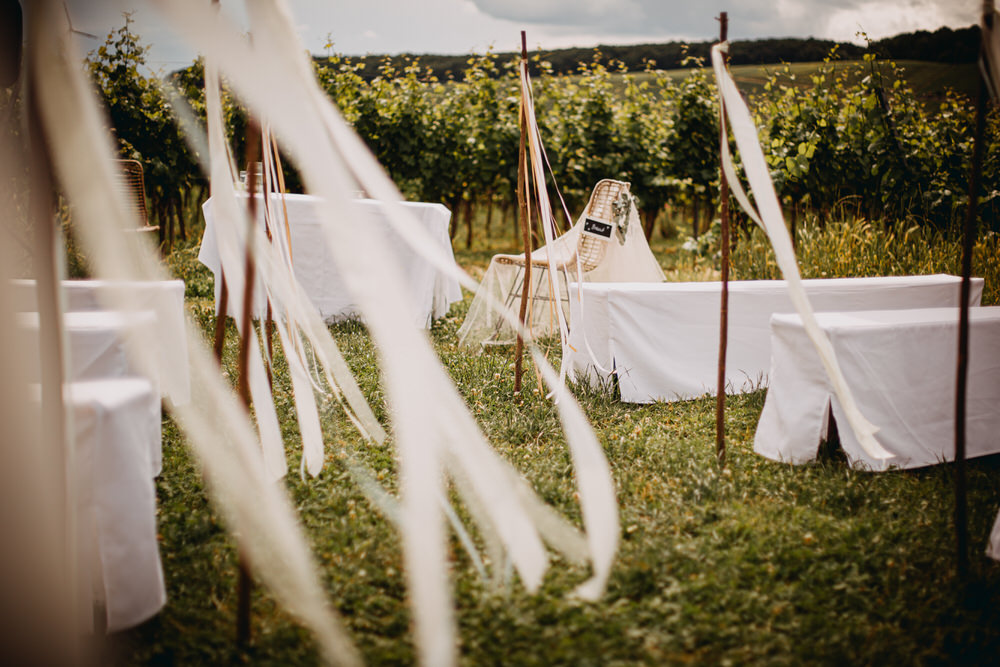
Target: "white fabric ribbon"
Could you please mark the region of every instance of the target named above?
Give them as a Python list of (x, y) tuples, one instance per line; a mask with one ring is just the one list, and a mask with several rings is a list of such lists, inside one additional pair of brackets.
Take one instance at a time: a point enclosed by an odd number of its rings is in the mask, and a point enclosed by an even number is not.
[[(525, 500), (525, 487), (511, 467), (491, 449), (438, 360), (424, 332), (413, 329), (399, 273), (371, 229), (349, 223), (356, 215), (350, 200), (358, 186), (384, 202), (389, 224), (418, 252), (446, 274), (458, 274), (463, 284), (475, 286), (398, 203), (401, 197), (368, 150), (338, 114), (315, 82), (309, 61), (282, 6), (263, 0), (248, 2), (253, 44), (251, 48), (239, 29), (215, 17), (200, 0), (159, 1), (158, 5), (198, 48), (219, 61), (230, 84), (257, 114), (268, 119), (282, 144), (297, 163), (310, 191), (319, 196), (324, 235), (378, 347), (397, 438), (402, 494), (399, 514), (421, 661), (443, 666), (456, 661), (453, 615), (448, 590), (444, 526), (439, 500), (444, 471), (469, 481), (462, 488), (471, 488), (486, 520), (483, 531), (496, 533), (529, 591), (538, 588), (548, 560), (539, 535), (541, 500)], [(601, 470), (592, 460), (604, 456), (581, 413), (567, 408), (565, 400), (558, 405), (563, 420), (574, 424), (573, 433), (590, 432), (591, 443), (570, 443), (578, 449), (573, 458), (586, 462), (587, 472), (577, 474), (595, 577), (582, 593), (594, 598), (601, 593), (617, 542), (617, 512), (608, 469), (603, 484), (593, 483)], [(569, 550), (581, 542), (570, 537), (576, 531), (562, 519), (561, 540)]]
[(740, 187), (725, 141), (722, 150), (724, 170), (738, 202), (766, 232), (774, 250), (777, 263), (787, 284), (791, 301), (802, 319), (805, 330), (814, 345), (850, 426), (861, 445), (870, 456), (877, 459), (889, 459), (892, 455), (881, 446), (873, 435), (879, 430), (866, 419), (859, 409), (839, 367), (833, 347), (817, 323), (812, 307), (804, 290), (794, 250), (751, 116), (744, 101), (723, 62), (723, 53), (728, 50), (728, 43), (723, 43), (712, 46), (712, 61), (722, 106), (729, 121), (729, 126), (740, 152), (745, 172), (758, 205), (756, 211)]
[[(260, 448), (245, 411), (221, 376), (199, 333), (189, 321), (187, 330), (192, 396), (190, 403), (174, 406), (174, 413), (205, 469), (211, 492), (233, 530), (237, 532), (254, 569), (275, 595), (276, 599), (315, 633), (323, 656), (333, 664), (359, 665), (360, 659), (324, 595), (324, 589), (290, 503), (264, 470)], [(131, 235), (123, 235), (120, 230), (137, 226), (125, 211), (110, 161), (113, 154), (97, 103), (79, 65), (80, 58), (71, 47), (62, 8), (55, 0), (38, 0), (29, 19), (40, 28), (30, 60), (44, 73), (35, 92), (52, 153), (53, 167), (69, 200), (73, 202), (76, 228), (100, 278), (112, 280), (164, 280), (168, 277), (155, 251)], [(151, 365), (156, 361), (157, 340), (129, 350)], [(120, 299), (120, 308), (127, 309), (128, 299)]]
[[(1000, 99), (1000, 30), (998, 30), (998, 21), (1000, 21), (1000, 14), (994, 9), (992, 0), (984, 3), (984, 19), (981, 26), (983, 31), (982, 42), (983, 49), (979, 62), (981, 74), (993, 99)], [(986, 15), (992, 15), (992, 26), (988, 26), (985, 20)]]

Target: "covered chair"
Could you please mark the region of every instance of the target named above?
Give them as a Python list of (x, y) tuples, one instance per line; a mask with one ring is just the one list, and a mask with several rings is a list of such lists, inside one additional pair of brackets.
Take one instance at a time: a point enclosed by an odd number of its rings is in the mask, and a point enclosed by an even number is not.
[[(604, 178), (596, 185), (585, 209), (573, 227), (550, 245), (532, 251), (531, 258), (530, 308), (527, 312), (528, 324), (535, 338), (557, 333), (558, 319), (554, 308), (561, 307), (569, 320), (569, 283), (578, 281), (609, 282), (658, 282), (664, 280), (664, 274), (648, 246), (631, 196), (629, 183)], [(516, 340), (516, 334), (500, 315), (490, 308), (487, 295), (491, 295), (517, 317), (526, 266), (525, 255), (501, 255), (493, 257), (458, 335), (460, 345), (471, 347), (510, 344)], [(556, 266), (556, 276), (549, 277), (549, 255)]]

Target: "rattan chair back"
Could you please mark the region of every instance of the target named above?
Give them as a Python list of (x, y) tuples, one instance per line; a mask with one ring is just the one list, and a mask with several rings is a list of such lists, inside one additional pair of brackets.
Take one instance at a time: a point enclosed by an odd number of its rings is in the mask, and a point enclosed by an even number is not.
[[(585, 216), (599, 219), (603, 221), (611, 221), (613, 216), (613, 204), (624, 194), (629, 192), (630, 183), (609, 179), (600, 180), (593, 190), (585, 211)], [(601, 264), (607, 252), (608, 240), (581, 233), (578, 243), (577, 249), (581, 270), (585, 273), (594, 269)]]
[(144, 182), (144, 174), (142, 165), (139, 161), (132, 159), (119, 159), (114, 161), (118, 169), (118, 177), (117, 184), (127, 211), (132, 217), (140, 223), (134, 231), (152, 232), (157, 231), (159, 227), (150, 225), (146, 200)]

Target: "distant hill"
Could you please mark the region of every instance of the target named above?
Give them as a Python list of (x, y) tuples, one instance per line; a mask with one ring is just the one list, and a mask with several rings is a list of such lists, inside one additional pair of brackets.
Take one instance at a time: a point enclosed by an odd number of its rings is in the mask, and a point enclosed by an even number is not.
[[(870, 49), (882, 57), (898, 60), (915, 60), (939, 63), (958, 64), (975, 62), (979, 41), (978, 25), (956, 30), (941, 28), (934, 32), (922, 31), (902, 34), (872, 42), (868, 48), (849, 43), (828, 40), (788, 38), (749, 40), (736, 40), (731, 43), (730, 58), (733, 65), (758, 65), (784, 62), (793, 63), (822, 61), (836, 44), (841, 59), (858, 59)], [(685, 56), (694, 56), (708, 62), (712, 41), (686, 43), (676, 42), (623, 46), (601, 45), (596, 48), (601, 54), (602, 62), (621, 61), (629, 71), (643, 71), (650, 60), (660, 69), (675, 69), (685, 67)], [(439, 79), (458, 78), (467, 65), (468, 55), (414, 55), (405, 54), (389, 58), (397, 67), (416, 58)], [(542, 52), (544, 59), (549, 62), (556, 73), (572, 73), (579, 63), (594, 60), (595, 48), (569, 48)], [(377, 73), (378, 65), (389, 56), (369, 55), (351, 59), (366, 66), (358, 73), (365, 78), (373, 78)], [(500, 61), (505, 62), (517, 56), (514, 52), (498, 53)], [(328, 59), (316, 56), (320, 62)]]

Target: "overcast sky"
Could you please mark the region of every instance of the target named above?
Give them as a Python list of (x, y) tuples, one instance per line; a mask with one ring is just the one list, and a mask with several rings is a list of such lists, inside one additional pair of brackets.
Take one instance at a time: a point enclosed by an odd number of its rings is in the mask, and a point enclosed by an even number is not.
[[(519, 50), (519, 30), (526, 29), (529, 49), (689, 40), (711, 40), (719, 33), (715, 16), (726, 10), (730, 18), (730, 40), (770, 37), (813, 37), (855, 42), (861, 29), (874, 39), (919, 29), (934, 30), (943, 26), (958, 28), (977, 23), (982, 0), (718, 0), (706, 2), (683, 0), (287, 0), (303, 42), (312, 53), (323, 54), (329, 37), (335, 52), (351, 55), (374, 53), (481, 53), (491, 46), (500, 51)], [(123, 12), (133, 11), (134, 29), (151, 48), (149, 63), (154, 70), (172, 70), (190, 63), (196, 55), (159, 18), (149, 0), (66, 0), (74, 29), (99, 35), (100, 40), (78, 37), (80, 48), (87, 52), (102, 43), (109, 31), (124, 24)], [(221, 0), (223, 11), (245, 25), (240, 0)]]

